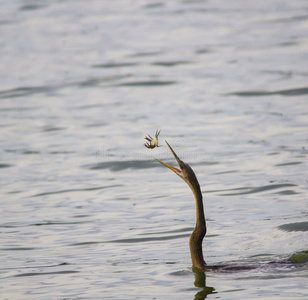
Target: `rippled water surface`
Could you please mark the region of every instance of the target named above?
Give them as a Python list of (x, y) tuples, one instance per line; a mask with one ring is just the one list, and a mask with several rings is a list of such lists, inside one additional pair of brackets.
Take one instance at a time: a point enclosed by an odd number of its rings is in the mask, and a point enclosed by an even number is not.
[[(1, 69), (0, 74), (1, 194), (0, 249), (1, 299), (205, 299), (307, 299), (307, 264), (287, 262), (290, 255), (308, 249), (307, 169), (308, 139), (308, 1), (161, 1), (48, 1), (1, 1), (0, 36)], [(208, 265), (231, 264), (243, 266), (254, 265), (253, 270), (220, 270), (203, 273), (192, 271), (188, 244), (188, 240), (195, 223), (195, 204), (191, 191), (181, 179), (152, 159), (156, 157), (175, 166), (175, 162), (166, 146), (150, 150), (143, 147), (145, 134), (153, 134), (161, 128), (160, 144), (166, 139), (182, 159), (194, 168), (202, 188), (208, 229), (204, 244), (204, 255)]]

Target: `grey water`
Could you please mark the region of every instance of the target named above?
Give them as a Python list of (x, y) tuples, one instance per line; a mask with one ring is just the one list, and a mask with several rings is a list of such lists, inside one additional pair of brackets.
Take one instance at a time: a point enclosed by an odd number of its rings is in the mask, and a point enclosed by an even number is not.
[[(307, 174), (308, 134), (308, 2), (303, 0), (217, 1), (148, 1), (13, 0), (0, 2), (0, 140), (1, 162), (0, 281), (1, 299), (289, 299), (308, 299), (307, 263), (287, 263), (290, 256), (308, 249), (308, 179)], [(231, 264), (260, 266), (251, 270), (196, 272), (191, 267), (188, 240), (195, 223), (195, 203), (190, 189), (179, 177), (155, 161), (154, 157), (177, 166), (163, 140), (168, 141), (178, 155), (194, 169), (202, 188), (208, 231), (203, 243), (205, 260), (210, 265)], [(145, 135), (154, 133), (161, 128), (160, 148), (148, 149), (143, 146)]]

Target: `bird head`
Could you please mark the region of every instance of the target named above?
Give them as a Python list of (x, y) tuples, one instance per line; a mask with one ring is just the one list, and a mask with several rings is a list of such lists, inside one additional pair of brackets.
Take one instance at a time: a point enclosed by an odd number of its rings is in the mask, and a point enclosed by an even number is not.
[(195, 182), (197, 182), (197, 179), (195, 174), (191, 167), (186, 163), (181, 160), (174, 151), (167, 141), (165, 141), (171, 151), (173, 155), (177, 161), (178, 165), (179, 168), (173, 167), (155, 158), (154, 159), (163, 165), (171, 170), (180, 177), (191, 187), (191, 185)]

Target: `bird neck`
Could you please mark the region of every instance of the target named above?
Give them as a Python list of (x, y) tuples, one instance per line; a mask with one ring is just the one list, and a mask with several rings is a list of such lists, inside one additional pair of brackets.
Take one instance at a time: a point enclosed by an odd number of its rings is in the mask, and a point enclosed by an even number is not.
[(194, 187), (193, 192), (195, 198), (196, 206), (196, 227), (199, 226), (206, 226), (205, 219), (203, 203), (203, 199), (199, 183), (197, 181)]
[(203, 202), (201, 190), (197, 180), (193, 185), (190, 185), (194, 195), (196, 204), (196, 225), (190, 237), (190, 241), (189, 242), (192, 262), (193, 266), (198, 268), (204, 270), (206, 266), (203, 256), (202, 247), (202, 242), (204, 237), (206, 233), (206, 225), (204, 213)]

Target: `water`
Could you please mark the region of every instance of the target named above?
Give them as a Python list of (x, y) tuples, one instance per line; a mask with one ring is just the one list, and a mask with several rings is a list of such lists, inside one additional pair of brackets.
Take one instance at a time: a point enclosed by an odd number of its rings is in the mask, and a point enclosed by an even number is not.
[[(307, 249), (307, 200), (308, 50), (308, 1), (260, 1), (256, 3), (241, 1), (94, 1), (1, 1), (0, 38), (1, 69), (0, 73), (1, 179), (1, 269), (1, 299), (205, 299), (307, 299), (307, 265), (269, 264), (284, 261), (292, 254)], [(154, 134), (157, 129), (162, 129), (160, 143), (167, 139), (181, 158), (193, 167), (202, 186), (208, 229), (204, 244), (204, 255), (208, 264), (234, 263), (243, 265), (258, 264), (259, 268), (249, 271), (194, 273), (191, 267), (188, 240), (195, 223), (195, 209), (192, 194), (183, 181), (153, 160), (153, 156), (175, 166), (166, 146), (150, 150), (143, 147), (145, 134)]]

